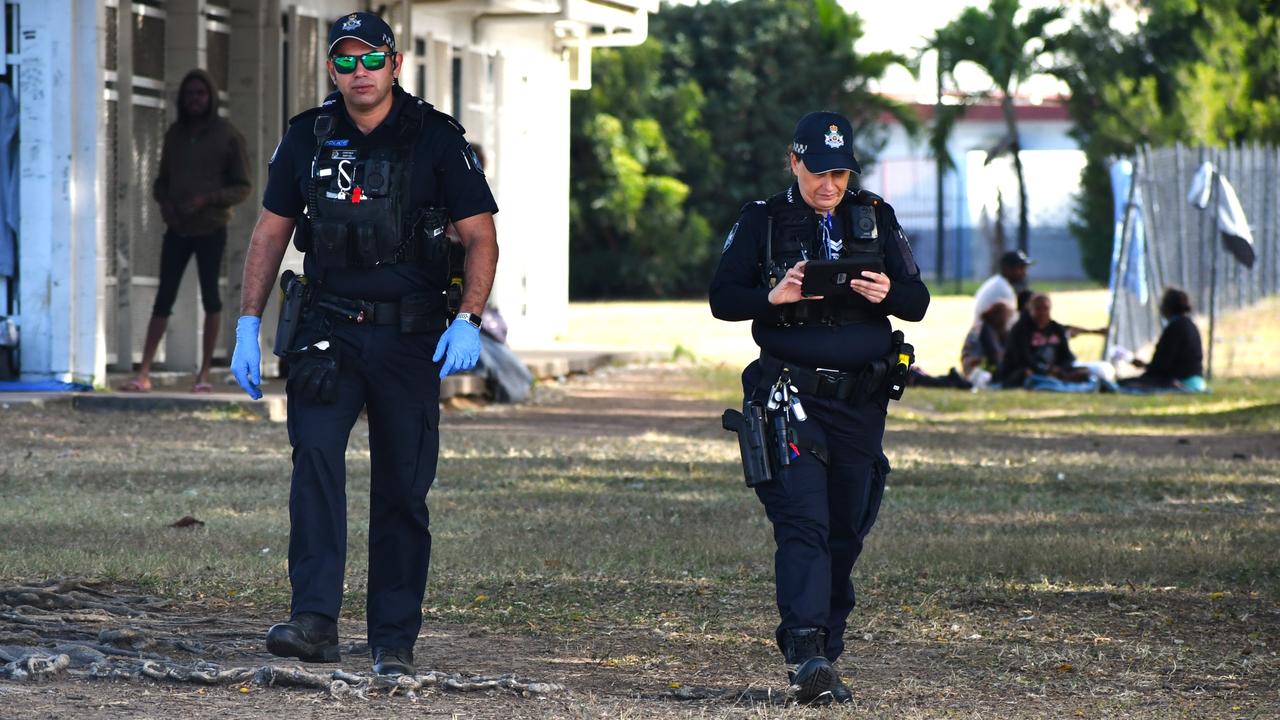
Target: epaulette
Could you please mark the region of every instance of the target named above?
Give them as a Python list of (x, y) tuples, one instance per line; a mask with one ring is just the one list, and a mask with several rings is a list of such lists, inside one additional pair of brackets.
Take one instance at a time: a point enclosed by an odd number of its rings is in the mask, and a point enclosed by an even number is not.
[(465, 129), (454, 117), (437, 109), (431, 104), (419, 98), (417, 104), (424, 112), (424, 120), (428, 118), (442, 119), (460, 134), (465, 135)]
[(764, 205), (767, 203), (763, 200), (754, 200), (748, 202), (744, 204), (740, 210), (740, 214), (746, 213), (749, 208), (759, 205)]
[(863, 204), (868, 203), (872, 205), (884, 204), (885, 200), (880, 196), (865, 189), (860, 189), (856, 191), (850, 190), (846, 192), (853, 195), (854, 199)]
[(332, 110), (336, 104), (339, 97), (339, 93), (335, 92), (329, 95), (320, 105), (306, 110), (290, 118), (287, 124), (291, 125), (302, 119), (313, 117), (318, 114)]

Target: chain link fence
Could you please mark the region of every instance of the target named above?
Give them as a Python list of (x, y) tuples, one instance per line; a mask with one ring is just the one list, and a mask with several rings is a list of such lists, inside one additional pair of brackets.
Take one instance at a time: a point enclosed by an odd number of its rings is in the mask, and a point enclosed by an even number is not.
[[(1280, 148), (1252, 145), (1223, 148), (1190, 148), (1179, 145), (1165, 148), (1141, 148), (1134, 160), (1135, 183), (1142, 196), (1135, 209), (1145, 225), (1145, 253), (1137, 259), (1145, 264), (1146, 303), (1122, 281), (1135, 258), (1126, 245), (1133, 242), (1134, 233), (1127, 231), (1112, 282), (1114, 289), (1108, 344), (1135, 349), (1155, 340), (1161, 332), (1159, 303), (1165, 287), (1176, 286), (1189, 293), (1196, 315), (1208, 319), (1211, 338), (1213, 316), (1235, 309), (1250, 306), (1280, 292), (1280, 212), (1277, 208), (1277, 174), (1280, 169)], [(1188, 193), (1198, 169), (1205, 161), (1213, 163), (1219, 173), (1234, 186), (1252, 231), (1257, 262), (1248, 269), (1225, 249), (1215, 221), (1215, 202), (1203, 210), (1188, 202)], [(1206, 360), (1211, 373), (1210, 348), (1206, 348)]]

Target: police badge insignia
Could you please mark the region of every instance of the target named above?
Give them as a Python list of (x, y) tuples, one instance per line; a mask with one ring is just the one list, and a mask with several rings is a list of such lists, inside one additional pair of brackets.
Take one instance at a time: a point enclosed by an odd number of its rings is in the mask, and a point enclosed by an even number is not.
[(839, 129), (836, 125), (832, 124), (824, 138), (824, 141), (827, 146), (831, 148), (841, 148), (844, 144), (844, 140), (843, 136), (839, 134)]
[(361, 20), (354, 14), (350, 14), (342, 26), (342, 31), (351, 31), (356, 29), (361, 26)]

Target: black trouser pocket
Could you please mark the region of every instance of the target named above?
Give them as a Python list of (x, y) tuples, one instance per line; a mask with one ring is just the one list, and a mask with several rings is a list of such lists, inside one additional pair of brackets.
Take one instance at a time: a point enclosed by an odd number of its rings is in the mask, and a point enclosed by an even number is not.
[(338, 392), (339, 354), (337, 348), (331, 344), (328, 348), (321, 350), (311, 347), (304, 351), (288, 354), (289, 366), (288, 391), (300, 398), (330, 405), (336, 401)]

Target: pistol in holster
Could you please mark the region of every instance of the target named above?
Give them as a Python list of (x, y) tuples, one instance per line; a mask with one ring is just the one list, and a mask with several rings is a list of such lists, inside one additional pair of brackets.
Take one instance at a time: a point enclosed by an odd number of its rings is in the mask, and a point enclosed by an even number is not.
[(745, 483), (749, 488), (770, 482), (775, 478), (769, 456), (770, 449), (768, 421), (763, 402), (750, 400), (744, 404), (742, 413), (731, 409), (724, 411), (722, 418), (722, 428), (737, 433), (743, 465)]
[(293, 349), (293, 345), (297, 337), (303, 311), (308, 296), (307, 277), (295, 274), (292, 270), (285, 270), (280, 279), (282, 298), (273, 351), (275, 355), (282, 358)]

